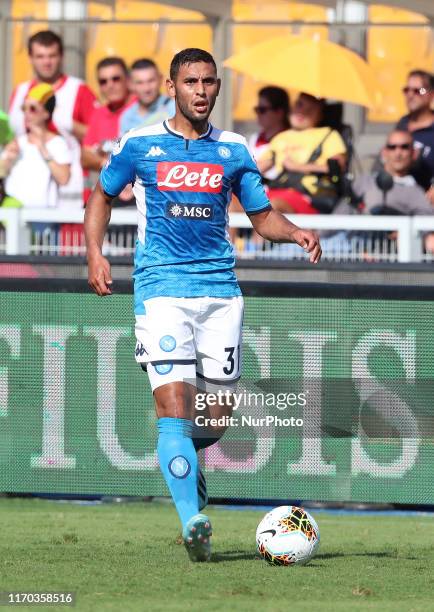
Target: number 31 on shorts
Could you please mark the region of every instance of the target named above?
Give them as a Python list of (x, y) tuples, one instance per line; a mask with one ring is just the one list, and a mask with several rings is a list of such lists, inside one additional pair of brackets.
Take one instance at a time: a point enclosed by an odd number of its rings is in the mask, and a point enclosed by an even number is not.
[(223, 373), (228, 376), (232, 375), (235, 370), (235, 365), (237, 373), (240, 371), (240, 344), (235, 347), (227, 347), (224, 349), (227, 355), (227, 364), (223, 368)]

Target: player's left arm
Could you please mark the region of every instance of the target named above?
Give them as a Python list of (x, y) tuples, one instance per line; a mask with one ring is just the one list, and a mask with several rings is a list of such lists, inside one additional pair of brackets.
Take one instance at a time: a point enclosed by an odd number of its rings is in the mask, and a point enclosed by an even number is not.
[(319, 263), (322, 252), (319, 238), (316, 232), (302, 229), (291, 222), (281, 213), (271, 208), (257, 214), (249, 215), (250, 219), (255, 230), (263, 237), (268, 240), (275, 242), (292, 242), (297, 244), (310, 254), (310, 263)]
[(321, 259), (321, 248), (318, 235), (314, 232), (302, 229), (291, 222), (283, 215), (272, 208), (263, 187), (261, 177), (257, 167), (245, 143), (242, 150), (243, 154), (243, 161), (239, 169), (233, 185), (233, 191), (240, 201), (245, 211), (249, 216), (255, 230), (264, 238), (274, 242), (294, 242), (310, 253), (310, 261), (315, 264)]

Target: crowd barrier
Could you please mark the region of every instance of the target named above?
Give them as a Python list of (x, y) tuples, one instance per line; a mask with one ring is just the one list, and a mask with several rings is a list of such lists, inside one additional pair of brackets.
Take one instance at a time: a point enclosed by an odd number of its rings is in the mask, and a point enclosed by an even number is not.
[[(245, 311), (243, 342), (243, 377), (238, 390), (237, 423), (232, 423), (222, 441), (200, 454), (212, 498), (384, 502), (433, 505), (434, 427), (432, 412), (434, 357), (434, 288), (290, 283), (244, 283)], [(62, 279), (0, 279), (0, 491), (17, 492), (152, 496), (168, 494), (158, 468), (155, 448), (157, 436), (152, 398), (146, 375), (135, 365), (131, 283), (118, 281), (115, 294), (105, 299), (90, 293), (85, 281)]]
[[(402, 216), (316, 215), (287, 215), (287, 217), (301, 227), (318, 230), (322, 233), (323, 259), (332, 261), (393, 262), (409, 262), (434, 261), (434, 255), (424, 252), (423, 235), (429, 231), (434, 231), (434, 216), (406, 217)], [(54, 255), (84, 255), (83, 210), (68, 211), (61, 209), (0, 209), (0, 222), (4, 223), (0, 234), (0, 254), (12, 255), (27, 254)], [(234, 241), (237, 256), (244, 258), (288, 260), (303, 260), (308, 256), (296, 245), (271, 243), (267, 241), (259, 242), (250, 234), (251, 222), (244, 213), (230, 213), (229, 226), (239, 230), (239, 237)], [(105, 254), (113, 256), (132, 255), (137, 237), (137, 209), (114, 209), (104, 245)]]

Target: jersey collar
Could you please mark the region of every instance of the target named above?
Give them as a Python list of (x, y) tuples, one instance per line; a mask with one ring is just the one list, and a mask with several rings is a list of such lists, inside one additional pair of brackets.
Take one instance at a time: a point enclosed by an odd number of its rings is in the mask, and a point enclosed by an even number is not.
[[(163, 121), (163, 123), (164, 127), (168, 133), (169, 133), (180, 138), (185, 139), (184, 135), (181, 133), (171, 128), (168, 123), (167, 119)], [(198, 139), (202, 139), (208, 137), (213, 129), (213, 127), (210, 122), (209, 124), (208, 122), (208, 127), (205, 133), (201, 135), (200, 135)]]
[[(53, 86), (53, 89), (55, 92), (59, 90), (65, 83), (68, 77), (67, 75), (63, 74), (61, 74), (57, 82), (56, 81), (56, 86)], [(29, 83), (28, 92), (31, 89), (35, 86), (41, 83), (45, 83), (44, 81), (40, 81), (35, 78), (33, 78)]]

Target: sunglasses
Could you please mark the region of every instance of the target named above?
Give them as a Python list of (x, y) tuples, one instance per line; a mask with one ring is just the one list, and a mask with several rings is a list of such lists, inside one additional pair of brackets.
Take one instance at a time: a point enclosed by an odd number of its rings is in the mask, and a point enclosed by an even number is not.
[(271, 110), (273, 110), (272, 107), (268, 106), (255, 106), (254, 109), (255, 113), (259, 115), (262, 115), (266, 113)]
[(31, 105), (23, 105), (20, 109), (24, 112), (28, 112), (34, 114), (38, 112), (39, 110), (39, 108), (37, 106), (33, 105), (29, 104)]
[(402, 91), (406, 96), (410, 93), (421, 96), (425, 96), (428, 91), (427, 89), (423, 87), (419, 88), (412, 88), (407, 86), (402, 89)]
[(115, 75), (115, 76), (108, 78), (102, 78), (98, 79), (98, 82), (100, 86), (104, 86), (109, 82), (120, 82), (122, 78), (122, 76), (120, 75)]
[(386, 149), (391, 150), (401, 149), (404, 150), (410, 150), (412, 147), (413, 146), (409, 143), (403, 143), (401, 144), (388, 144), (386, 145)]

